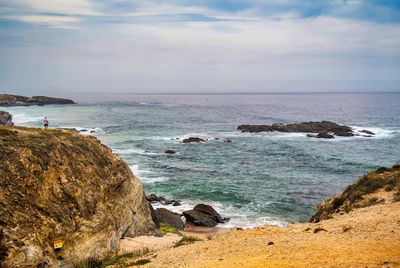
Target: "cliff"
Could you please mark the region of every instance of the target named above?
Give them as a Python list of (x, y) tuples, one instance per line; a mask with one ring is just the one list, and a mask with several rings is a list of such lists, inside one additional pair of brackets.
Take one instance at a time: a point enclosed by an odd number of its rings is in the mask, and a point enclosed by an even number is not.
[(38, 105), (59, 104), (74, 104), (76, 103), (72, 100), (63, 98), (59, 98), (43, 96), (35, 96), (29, 97), (16, 95), (4, 94), (0, 94), (0, 106), (23, 106)]
[(48, 263), (51, 267), (71, 265), (74, 261), (90, 258), (100, 258), (119, 250), (119, 239), (124, 236), (134, 236), (147, 233), (155, 227), (151, 218), (148, 204), (145, 198), (141, 182), (132, 173), (127, 165), (107, 147), (103, 145), (94, 137), (84, 136), (72, 131), (28, 128), (20, 127), (0, 127), (0, 267), (36, 266), (42, 263)]
[(12, 115), (10, 113), (3, 111), (0, 110), (0, 126), (11, 126), (15, 123), (12, 122)]

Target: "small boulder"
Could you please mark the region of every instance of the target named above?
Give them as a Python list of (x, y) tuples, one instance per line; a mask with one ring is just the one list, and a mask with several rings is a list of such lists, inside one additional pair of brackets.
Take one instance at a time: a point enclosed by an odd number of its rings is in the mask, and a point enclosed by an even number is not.
[(176, 151), (168, 149), (169, 150), (165, 150), (164, 153), (167, 154), (175, 154), (176, 152)]
[(183, 214), (188, 222), (191, 222), (196, 225), (201, 226), (211, 227), (215, 227), (218, 223), (209, 216), (211, 215), (208, 215), (199, 211), (194, 210), (190, 210), (188, 211), (184, 211)]
[(230, 143), (233, 142), (229, 139), (224, 139), (224, 143)]
[(155, 211), (160, 222), (168, 225), (173, 226), (180, 230), (183, 230), (185, 225), (182, 219), (179, 214), (175, 213), (164, 208), (157, 208)]
[(188, 211), (184, 211), (183, 214), (187, 220), (188, 221), (200, 226), (214, 227), (215, 226), (219, 223), (224, 223), (230, 220), (228, 219), (230, 218), (222, 218), (220, 214), (212, 207), (208, 205), (202, 204), (197, 204), (193, 209)]
[(183, 140), (182, 142), (185, 143), (196, 143), (205, 142), (205, 140), (198, 137), (190, 137), (188, 138)]

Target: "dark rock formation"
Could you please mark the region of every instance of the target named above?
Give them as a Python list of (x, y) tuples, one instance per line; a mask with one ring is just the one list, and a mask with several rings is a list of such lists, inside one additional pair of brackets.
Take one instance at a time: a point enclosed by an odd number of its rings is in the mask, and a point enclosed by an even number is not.
[(198, 137), (190, 137), (188, 138), (183, 140), (182, 142), (185, 143), (196, 143), (205, 142), (205, 140)]
[(0, 126), (11, 126), (15, 124), (12, 121), (12, 115), (9, 113), (5, 111), (0, 111)]
[(153, 203), (159, 202), (164, 205), (169, 205), (174, 203), (178, 201), (174, 200), (170, 200), (165, 198), (161, 196), (157, 196), (156, 194), (149, 194), (151, 195), (147, 195), (146, 198), (147, 201)]
[[(275, 131), (280, 132), (313, 133), (318, 133), (318, 135), (307, 135), (308, 137), (323, 138), (332, 138), (332, 135), (335, 136), (351, 137), (356, 135), (351, 127), (343, 125), (328, 121), (314, 122), (305, 122), (289, 124), (283, 124), (277, 123), (270, 125), (240, 125), (237, 129), (243, 132), (271, 132)], [(373, 132), (366, 130), (362, 131), (367, 134), (374, 135)]]
[(157, 208), (155, 211), (160, 222), (168, 225), (176, 227), (179, 230), (183, 230), (185, 225), (182, 219), (179, 214), (175, 213), (164, 208)]
[(328, 121), (323, 121), (319, 122), (305, 122), (289, 124), (283, 124), (277, 123), (270, 125), (241, 125), (237, 128), (243, 132), (270, 132), (274, 131), (283, 132), (292, 132), (315, 133), (327, 133), (331, 132), (335, 134), (340, 133), (352, 132), (352, 130), (349, 126), (340, 125), (336, 123)]
[(219, 223), (224, 223), (230, 220), (228, 219), (230, 218), (222, 218), (221, 216), (215, 209), (208, 205), (202, 204), (197, 204), (193, 209), (188, 211), (184, 211), (183, 214), (185, 217), (187, 221), (191, 222), (196, 225), (201, 226), (213, 227), (217, 225)]
[(363, 133), (370, 135), (375, 135), (375, 133), (371, 131), (367, 130), (365, 130), (365, 129), (358, 132)]
[(174, 154), (177, 152), (173, 150), (165, 150), (164, 153), (169, 154)]
[(16, 95), (4, 94), (0, 94), (0, 106), (23, 106), (38, 105), (59, 104), (75, 104), (75, 102), (69, 99), (43, 96), (35, 96), (29, 97)]
[[(382, 167), (373, 172), (370, 172), (360, 178), (354, 183), (346, 188), (345, 191), (326, 200), (321, 202), (317, 207), (317, 211), (310, 220), (310, 222), (318, 222), (322, 220), (331, 219), (336, 214), (347, 213), (354, 209), (373, 205), (386, 202), (396, 202), (400, 201), (400, 165), (396, 165), (391, 168)], [(385, 190), (385, 198), (381, 200), (381, 195), (379, 192)]]
[[(124, 236), (134, 236), (151, 232), (154, 227), (148, 203), (145, 199), (141, 182), (132, 173), (128, 165), (94, 137), (81, 135), (71, 131), (50, 129), (45, 130), (17, 127), (0, 127), (0, 231), (1, 267), (36, 267), (45, 260), (52, 267), (60, 267), (59, 259), (63, 258), (67, 262), (90, 258), (102, 258), (119, 251), (119, 239)], [(61, 250), (54, 251), (54, 241), (64, 242)]]
[(154, 209), (150, 202), (148, 202), (149, 207), (151, 215), (151, 217), (154, 223), (156, 228), (159, 228), (160, 226), (160, 217), (159, 219), (158, 215)]

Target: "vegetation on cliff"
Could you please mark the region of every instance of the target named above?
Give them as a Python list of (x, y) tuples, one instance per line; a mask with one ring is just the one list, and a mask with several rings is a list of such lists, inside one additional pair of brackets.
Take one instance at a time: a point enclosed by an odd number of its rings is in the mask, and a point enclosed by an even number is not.
[(353, 184), (347, 187), (345, 191), (322, 202), (318, 205), (317, 212), (310, 220), (312, 222), (318, 222), (321, 220), (330, 219), (334, 214), (343, 213), (347, 213), (357, 208), (371, 206), (380, 203), (385, 203), (400, 202), (400, 165), (396, 165), (391, 168), (387, 168), (383, 167), (368, 173), (360, 178)]
[[(46, 262), (53, 266), (66, 264), (79, 259), (101, 258), (119, 250), (119, 239), (124, 236), (134, 236), (147, 233), (153, 229), (154, 225), (141, 183), (132, 173), (127, 165), (107, 147), (103, 145), (94, 137), (84, 136), (72, 131), (28, 128), (20, 127), (0, 127), (0, 263), (4, 266), (34, 266)], [(61, 249), (54, 249), (57, 242), (62, 244)]]

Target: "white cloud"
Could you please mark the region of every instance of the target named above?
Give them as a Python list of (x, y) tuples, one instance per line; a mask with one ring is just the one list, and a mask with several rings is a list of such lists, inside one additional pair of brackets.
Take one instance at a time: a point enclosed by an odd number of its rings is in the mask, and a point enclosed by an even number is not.
[(17, 15), (13, 16), (5, 16), (1, 17), (9, 20), (12, 20), (24, 22), (32, 24), (42, 25), (55, 28), (68, 29), (77, 29), (81, 28), (76, 24), (81, 21), (80, 20), (80, 19), (74, 17), (58, 16), (34, 15)]

